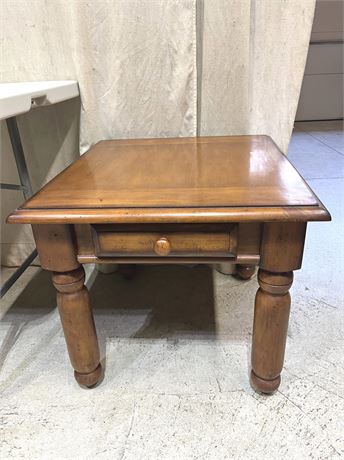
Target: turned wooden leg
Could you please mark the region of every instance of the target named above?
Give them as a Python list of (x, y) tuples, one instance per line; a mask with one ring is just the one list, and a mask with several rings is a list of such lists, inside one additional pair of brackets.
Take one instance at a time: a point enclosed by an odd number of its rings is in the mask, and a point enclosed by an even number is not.
[(289, 292), (293, 279), (293, 271), (301, 267), (303, 249), (306, 227), (306, 223), (272, 223), (264, 224), (261, 252), (260, 268), (258, 272), (258, 280), (260, 287), (256, 295), (255, 306), (252, 345), (251, 369), (251, 384), (255, 390), (265, 393), (271, 393), (278, 388), (281, 380), (280, 376), (283, 366), (291, 299)]
[(289, 289), (292, 284), (293, 276), (293, 272), (279, 273), (274, 273), (260, 269), (259, 268), (258, 279), (260, 287), (256, 294), (253, 333), (252, 352), (252, 362), (251, 381), (252, 385), (255, 389), (264, 393), (270, 393), (276, 390), (280, 383), (280, 375), (283, 366), (290, 308), (290, 298)]
[(255, 265), (247, 265), (240, 264), (236, 265), (236, 273), (240, 278), (244, 280), (248, 280), (252, 277), (255, 272)]
[(32, 226), (38, 252), (42, 268), (53, 272), (53, 283), (57, 291), (57, 302), (71, 363), (75, 370), (75, 377), (79, 384), (88, 387), (94, 386), (100, 379), (102, 373), (96, 332), (87, 288), (84, 286), (85, 276), (84, 270), (77, 259), (73, 226), (60, 224), (46, 225), (41, 224)]
[(83, 267), (81, 265), (79, 268), (72, 271), (61, 273), (54, 272), (53, 277), (53, 283), (57, 291), (57, 302), (66, 341), (71, 363), (75, 370), (74, 374), (77, 381), (80, 385), (90, 387), (96, 384), (100, 378), (102, 372), (100, 362), (100, 358), (97, 338), (92, 311), (90, 303), (88, 291), (84, 284), (85, 276)]

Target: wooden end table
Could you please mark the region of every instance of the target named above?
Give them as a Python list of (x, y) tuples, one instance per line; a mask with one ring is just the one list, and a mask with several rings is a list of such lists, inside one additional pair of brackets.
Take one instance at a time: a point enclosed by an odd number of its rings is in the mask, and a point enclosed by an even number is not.
[(8, 217), (8, 223), (31, 223), (42, 267), (53, 272), (53, 283), (57, 291), (57, 301), (71, 362), (79, 385), (90, 387), (98, 382), (102, 373), (96, 332), (82, 264), (87, 263), (149, 264), (164, 263), (209, 263), (230, 262), (238, 265), (238, 274), (247, 280), (253, 273), (255, 265), (259, 265), (258, 278), (260, 287), (256, 295), (253, 331), (251, 383), (256, 390), (269, 394), (278, 388), (283, 364), (290, 306), (289, 290), (293, 279), (293, 270), (299, 269), (301, 265), (307, 221), (331, 220), (329, 213), (294, 168), (268, 136), (209, 137), (164, 139), (113, 140), (100, 142), (50, 182)]

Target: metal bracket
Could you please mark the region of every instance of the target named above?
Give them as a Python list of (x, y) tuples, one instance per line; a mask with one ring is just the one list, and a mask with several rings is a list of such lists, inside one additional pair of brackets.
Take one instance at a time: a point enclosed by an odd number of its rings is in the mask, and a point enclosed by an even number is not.
[[(26, 200), (32, 196), (32, 188), (24, 153), (17, 123), (16, 117), (9, 117), (6, 121), (8, 131), (12, 147), (15, 160), (21, 185), (13, 184), (1, 183), (0, 188), (10, 190), (21, 190)], [(17, 280), (33, 261), (37, 256), (37, 250), (35, 249), (0, 288), (0, 297), (1, 299), (14, 283)]]

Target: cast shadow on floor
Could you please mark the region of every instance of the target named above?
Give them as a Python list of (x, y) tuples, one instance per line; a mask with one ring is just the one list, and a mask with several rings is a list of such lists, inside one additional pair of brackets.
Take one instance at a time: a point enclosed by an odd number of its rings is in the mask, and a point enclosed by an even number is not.
[(94, 309), (99, 342), (102, 356), (106, 356), (106, 341), (115, 338), (135, 338), (158, 339), (165, 338), (173, 340), (180, 338), (215, 339), (216, 333), (213, 276), (212, 270), (209, 266), (201, 265), (192, 267), (177, 265), (159, 265), (155, 266), (138, 266), (132, 279), (126, 279), (119, 273), (106, 274), (98, 273), (90, 289), (91, 299)]
[[(101, 355), (104, 367), (106, 366), (106, 342), (120, 338), (163, 339), (174, 341), (179, 339), (217, 341), (217, 325), (219, 309), (223, 311), (222, 305), (218, 305), (218, 297), (214, 287), (214, 273), (212, 267), (205, 265), (188, 266), (178, 265), (153, 265), (151, 266), (138, 266), (135, 276), (131, 279), (126, 279), (119, 273), (104, 274), (94, 271), (93, 282), (89, 283), (89, 288), (95, 319)], [(39, 270), (17, 297), (3, 320), (11, 323), (0, 350), (0, 367), (26, 326), (43, 323), (56, 309), (56, 294), (51, 282), (51, 273)], [(225, 322), (226, 331), (231, 339), (246, 340), (245, 331), (246, 315), (242, 315), (242, 304), (237, 302), (230, 302)], [(226, 275), (221, 275), (226, 285), (224, 292), (235, 285), (228, 286)], [(239, 313), (242, 320), (235, 326)], [(233, 330), (240, 331), (239, 336)], [(228, 293), (229, 299), (232, 293)]]
[[(97, 273), (89, 288), (94, 311), (102, 364), (105, 370), (107, 358), (112, 359), (108, 353), (113, 353), (112, 342), (116, 343), (120, 339), (147, 339), (147, 343), (153, 340), (166, 340), (174, 344), (191, 341), (207, 344), (221, 341), (232, 342), (241, 342), (248, 346), (252, 324), (252, 305), (256, 288), (255, 280), (247, 282), (215, 272), (211, 266), (205, 265), (186, 266), (180, 265), (142, 265), (137, 267), (137, 271), (132, 279), (126, 279), (117, 272), (109, 274)], [(249, 347), (247, 347), (247, 360), (250, 360)], [(248, 300), (252, 293), (252, 302)]]
[(212, 270), (209, 266), (201, 265), (190, 267), (178, 265), (158, 265), (156, 266), (139, 266), (132, 279), (125, 279), (119, 273), (107, 274), (98, 273), (94, 282), (90, 289), (90, 293), (95, 312), (110, 315), (125, 315), (130, 327), (130, 317), (134, 318), (133, 325), (137, 316), (146, 317), (145, 322), (134, 332), (122, 326), (116, 324), (115, 319), (105, 326), (110, 336), (122, 337), (151, 338), (170, 337), (183, 332), (190, 334), (201, 332), (207, 334), (216, 334), (214, 303), (214, 291)]

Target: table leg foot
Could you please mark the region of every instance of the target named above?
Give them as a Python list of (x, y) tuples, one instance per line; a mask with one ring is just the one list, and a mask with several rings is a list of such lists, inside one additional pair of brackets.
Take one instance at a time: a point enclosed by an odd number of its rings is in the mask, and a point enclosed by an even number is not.
[(244, 280), (249, 280), (254, 275), (255, 271), (255, 265), (247, 265), (240, 264), (236, 265), (236, 273), (238, 277)]
[(259, 392), (267, 394), (270, 394), (276, 391), (280, 385), (281, 379), (280, 375), (274, 379), (272, 380), (265, 380), (259, 377), (251, 370), (250, 381), (251, 385), (253, 389)]
[(100, 363), (100, 357), (98, 344), (94, 321), (87, 288), (84, 284), (85, 277), (84, 268), (81, 266), (74, 270), (66, 272), (54, 272), (53, 277), (53, 283), (57, 291), (57, 302), (66, 341), (71, 363), (75, 371), (75, 377), (79, 384), (89, 387), (95, 385), (101, 377), (102, 371)]
[(101, 379), (103, 374), (102, 367), (100, 363), (93, 372), (87, 374), (78, 372), (79, 371), (74, 371), (74, 376), (79, 385), (90, 388), (94, 387)]
[(293, 272), (287, 272), (277, 273), (259, 269), (258, 274), (259, 288), (256, 295), (253, 332), (252, 345), (252, 364), (251, 383), (254, 389), (264, 393), (270, 393), (276, 390), (280, 383), (280, 375), (283, 366), (289, 316), (290, 308), (290, 298), (289, 289), (291, 286), (293, 278)]

